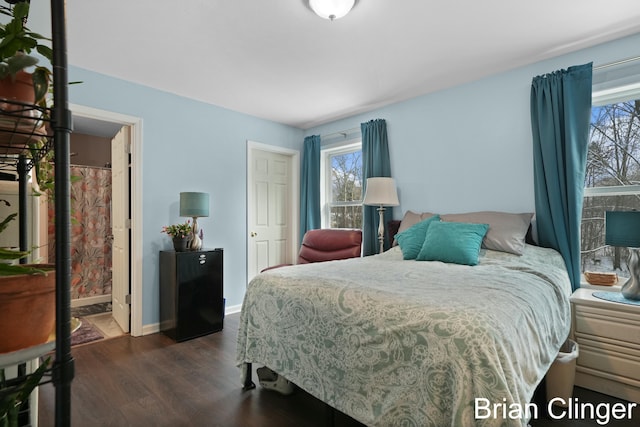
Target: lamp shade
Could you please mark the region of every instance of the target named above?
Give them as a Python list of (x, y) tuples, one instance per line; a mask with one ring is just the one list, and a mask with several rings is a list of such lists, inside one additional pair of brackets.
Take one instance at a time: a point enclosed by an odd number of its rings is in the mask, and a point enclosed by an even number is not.
[(636, 248), (640, 247), (640, 211), (607, 211), (605, 215), (605, 243), (610, 246), (631, 247)]
[(180, 192), (180, 216), (185, 217), (209, 217), (209, 193), (193, 192)]
[(364, 197), (363, 204), (367, 205), (384, 206), (398, 206), (399, 204), (396, 188), (395, 181), (393, 178), (385, 177), (375, 177), (373, 178), (367, 178), (366, 192)]
[(355, 0), (309, 0), (309, 4), (312, 10), (319, 16), (325, 19), (335, 20), (343, 17), (351, 10), (355, 3)]

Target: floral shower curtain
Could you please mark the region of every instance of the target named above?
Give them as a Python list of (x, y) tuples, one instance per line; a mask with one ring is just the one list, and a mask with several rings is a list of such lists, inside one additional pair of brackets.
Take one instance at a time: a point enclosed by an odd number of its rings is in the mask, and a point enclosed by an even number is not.
[[(111, 222), (111, 169), (83, 166), (71, 166), (70, 171), (73, 180), (71, 186), (71, 298), (74, 299), (111, 294), (112, 279), (111, 275), (112, 257)], [(53, 206), (49, 207), (49, 261), (55, 260), (53, 214)]]

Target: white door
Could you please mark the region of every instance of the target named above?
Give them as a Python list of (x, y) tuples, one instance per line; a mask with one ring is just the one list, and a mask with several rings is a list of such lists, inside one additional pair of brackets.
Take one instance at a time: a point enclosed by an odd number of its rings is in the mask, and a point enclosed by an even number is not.
[(125, 333), (130, 331), (130, 306), (127, 300), (130, 292), (129, 267), (129, 158), (130, 129), (128, 126), (124, 126), (113, 139), (111, 143), (112, 165), (112, 233), (113, 237), (112, 252), (112, 308), (113, 318)]
[(298, 179), (298, 152), (290, 151), (283, 152), (273, 151), (259, 147), (255, 143), (248, 148), (248, 273), (248, 282), (264, 268), (284, 263), (294, 263), (297, 253), (297, 243), (295, 237), (297, 233)]

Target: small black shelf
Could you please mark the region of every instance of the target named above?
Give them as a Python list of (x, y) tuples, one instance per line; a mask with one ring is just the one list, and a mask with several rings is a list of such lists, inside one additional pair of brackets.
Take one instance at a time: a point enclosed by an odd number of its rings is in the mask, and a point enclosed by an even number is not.
[[(4, 180), (19, 181), (19, 206), (20, 250), (29, 250), (26, 246), (26, 205), (28, 187), (26, 182), (28, 177), (28, 172), (53, 149), (53, 135), (51, 123), (51, 110), (35, 105), (0, 99), (0, 172)], [(34, 376), (27, 371), (27, 362), (40, 358), (53, 351), (57, 343), (53, 340), (46, 343), (12, 352), (0, 354), (0, 369), (17, 366), (18, 375), (14, 378), (6, 379), (3, 387), (0, 391), (0, 398), (4, 398), (19, 388)], [(32, 424), (30, 404), (26, 402), (21, 406), (18, 418), (18, 425), (23, 426)], [(50, 365), (46, 370), (44, 376), (38, 381), (39, 385), (52, 381), (53, 369)]]
[(0, 354), (0, 369), (11, 366), (14, 366), (22, 362), (35, 359), (44, 355), (52, 351), (55, 347), (55, 341), (48, 341), (47, 343), (8, 353)]
[[(44, 375), (51, 379), (40, 383), (51, 381), (55, 386), (55, 427), (71, 426), (71, 385), (74, 375), (74, 364), (70, 346), (70, 278), (71, 274), (70, 251), (70, 204), (69, 137), (72, 125), (71, 113), (69, 109), (66, 37), (66, 9), (64, 0), (51, 0), (51, 25), (53, 60), (53, 91), (54, 107), (48, 108), (12, 101), (0, 100), (0, 172), (9, 175), (15, 173), (19, 184), (20, 206), (26, 206), (27, 172), (49, 152), (55, 152), (55, 219), (56, 283), (56, 320), (53, 364)], [(26, 240), (26, 223), (23, 219), (24, 209), (20, 209), (20, 247)], [(39, 358), (28, 352), (43, 350), (39, 349), (27, 349), (17, 357)], [(31, 142), (43, 142), (31, 151)], [(28, 374), (19, 376), (18, 382), (28, 378)]]
[(16, 101), (0, 100), (0, 172), (11, 173), (17, 171), (21, 161), (24, 159), (25, 172), (27, 172), (53, 149), (53, 134), (51, 126), (51, 109)]

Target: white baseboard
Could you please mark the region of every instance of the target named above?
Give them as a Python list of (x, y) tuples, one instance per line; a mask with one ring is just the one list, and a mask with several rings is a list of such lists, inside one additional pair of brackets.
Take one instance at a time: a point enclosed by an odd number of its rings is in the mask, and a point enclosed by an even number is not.
[[(148, 335), (160, 332), (160, 323), (152, 323), (154, 324), (143, 325), (143, 331), (142, 335)], [(237, 305), (235, 306), (230, 306), (225, 308), (225, 315), (240, 313), (242, 305)]]
[(233, 314), (238, 313), (241, 311), (242, 306), (241, 304), (239, 305), (225, 307), (225, 315)]
[(160, 331), (160, 324), (158, 323), (152, 323), (154, 324), (143, 325), (142, 332), (143, 336), (161, 332)]
[(102, 295), (82, 298), (72, 299), (70, 305), (72, 308), (79, 307), (96, 304), (101, 303), (108, 303), (112, 301), (112, 294)]

